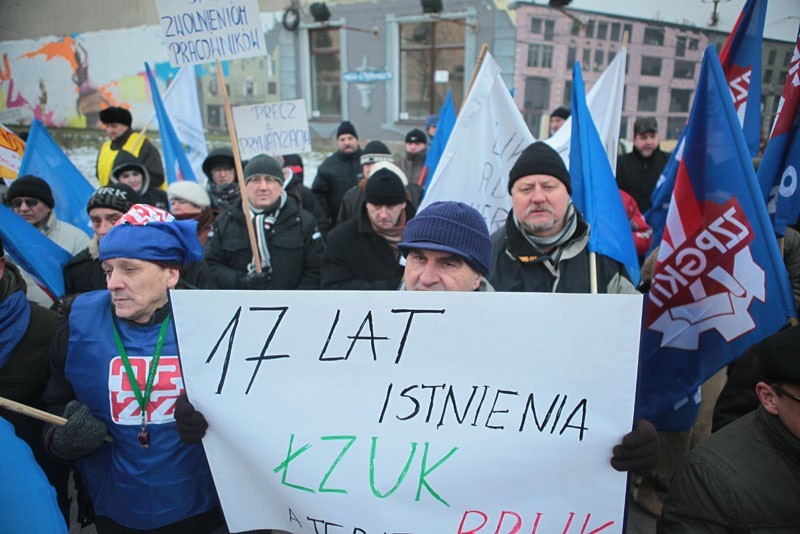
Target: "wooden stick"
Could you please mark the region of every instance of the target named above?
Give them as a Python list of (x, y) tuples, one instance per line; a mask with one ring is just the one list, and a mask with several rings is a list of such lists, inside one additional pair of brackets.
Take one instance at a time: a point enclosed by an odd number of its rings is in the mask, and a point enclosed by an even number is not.
[(590, 252), (590, 261), (589, 266), (590, 282), (591, 294), (597, 294), (598, 292), (597, 270), (596, 257), (596, 252)]
[(240, 192), (242, 200), (242, 208), (244, 213), (251, 249), (252, 249), (256, 272), (261, 273), (262, 271), (261, 260), (252, 223), (252, 214), (249, 208), (249, 203), (246, 194), (241, 159), (231, 110), (224, 78), (222, 71), (221, 62), (216, 61), (216, 69), (218, 82), (223, 98), (225, 114), (235, 162), (236, 175), (240, 186)]
[[(0, 407), (44, 422), (62, 426), (66, 425), (67, 419), (55, 415), (48, 412), (31, 407), (3, 397), (0, 397)], [(110, 435), (106, 435), (104, 440), (113, 444), (113, 439)]]
[(624, 31), (623, 34), (622, 43), (622, 47), (627, 47), (629, 42), (629, 33), (628, 31)]
[(479, 71), (489, 47), (487, 43), (484, 43), (481, 48), (476, 64), (473, 70), (469, 85), (463, 99), (465, 103), (470, 92)]

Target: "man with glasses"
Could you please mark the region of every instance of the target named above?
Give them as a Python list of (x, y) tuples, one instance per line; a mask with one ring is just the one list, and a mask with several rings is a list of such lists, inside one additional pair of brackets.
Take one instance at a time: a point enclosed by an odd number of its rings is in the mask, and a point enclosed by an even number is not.
[[(44, 179), (31, 175), (25, 175), (13, 181), (7, 192), (7, 203), (15, 213), (34, 226), (47, 237), (72, 255), (74, 255), (89, 246), (90, 240), (87, 234), (75, 227), (65, 222), (58, 220), (54, 212), (55, 202), (51, 188)], [(28, 286), (28, 299), (48, 308), (52, 306), (53, 302), (52, 298), (39, 287), (31, 276), (23, 271), (23, 276)]]
[(800, 532), (800, 327), (794, 326), (767, 338), (749, 349), (757, 354), (760, 377), (755, 389), (760, 404), (758, 408), (714, 433), (690, 453), (678, 468), (657, 526), (660, 534), (692, 532), (753, 532), (755, 528), (765, 532)]

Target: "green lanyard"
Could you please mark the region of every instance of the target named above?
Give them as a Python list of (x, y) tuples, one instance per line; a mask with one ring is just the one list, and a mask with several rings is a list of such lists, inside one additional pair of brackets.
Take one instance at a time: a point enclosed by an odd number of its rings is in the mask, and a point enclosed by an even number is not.
[(171, 316), (169, 313), (161, 324), (150, 366), (143, 395), (117, 329), (113, 316), (112, 321), (116, 345), (130, 383), (136, 398), (137, 402), (141, 409), (142, 413), (142, 428), (144, 429), (146, 425), (146, 408), (149, 402), (155, 377), (166, 336), (167, 330)]

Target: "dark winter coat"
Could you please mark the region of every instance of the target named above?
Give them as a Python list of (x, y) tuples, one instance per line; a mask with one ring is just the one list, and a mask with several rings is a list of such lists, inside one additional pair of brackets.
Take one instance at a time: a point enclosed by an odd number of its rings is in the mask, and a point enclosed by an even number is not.
[(657, 527), (658, 534), (710, 533), (795, 533), (800, 531), (800, 439), (789, 431), (778, 418), (760, 407), (754, 411), (713, 434), (693, 449), (680, 465), (672, 481)]
[(657, 148), (650, 157), (646, 158), (634, 147), (633, 151), (619, 157), (617, 161), (616, 177), (619, 188), (625, 191), (633, 197), (642, 213), (646, 212), (651, 206), (650, 196), (663, 169), (669, 158), (670, 154)]
[(347, 191), (358, 183), (358, 177), (361, 172), (360, 157), (362, 152), (360, 148), (354, 154), (344, 154), (338, 151), (325, 159), (318, 169), (317, 175), (312, 186), (312, 191), (317, 197), (321, 206), (329, 221), (336, 221), (342, 198)]
[[(376, 233), (372, 227), (365, 207), (363, 205), (359, 216), (351, 218), (335, 228), (329, 233), (322, 269), (322, 288), (341, 290), (397, 290), (402, 280), (404, 268), (400, 263), (400, 254), (388, 241)], [(413, 216), (414, 208), (407, 203), (406, 212), (407, 220)]]
[(427, 149), (425, 149), (413, 155), (406, 154), (406, 157), (397, 162), (398, 167), (404, 172), (408, 180), (409, 184), (419, 184), (421, 174), (424, 167), (427, 155)]
[[(577, 227), (572, 237), (560, 247), (560, 258), (556, 265), (549, 259), (556, 256), (555, 251), (546, 254), (534, 247), (522, 234), (513, 219), (514, 215), (510, 211), (505, 225), (492, 235), (493, 249), (493, 259), (489, 280), (496, 291), (527, 292), (590, 293), (589, 254), (587, 247), (589, 235), (589, 227), (579, 213)], [(605, 255), (597, 254), (598, 291), (602, 293), (621, 293), (634, 294), (638, 293), (630, 281), (623, 266)]]
[(316, 195), (307, 187), (303, 183), (303, 174), (295, 174), (285, 188), (288, 194), (293, 195), (298, 202), (299, 207), (308, 211), (314, 216), (317, 222), (318, 229), (325, 235), (333, 223), (328, 218), (326, 213), (322, 208)]
[[(324, 242), (316, 226), (316, 221), (311, 213), (299, 207), (293, 196), (287, 196), (287, 200), (276, 221), (268, 233), (268, 244), (272, 269), (271, 289), (319, 289)], [(221, 289), (237, 289), (237, 278), (246, 273), (253, 256), (241, 203), (225, 211), (215, 220), (204, 249), (205, 260), (210, 269), (217, 287)]]

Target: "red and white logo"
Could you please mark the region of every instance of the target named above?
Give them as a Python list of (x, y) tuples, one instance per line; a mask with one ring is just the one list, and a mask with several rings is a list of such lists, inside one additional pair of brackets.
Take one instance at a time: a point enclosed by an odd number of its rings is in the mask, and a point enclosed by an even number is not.
[(748, 310), (754, 298), (764, 302), (766, 293), (765, 272), (754, 260), (749, 246), (754, 238), (754, 233), (737, 199), (730, 199), (723, 206), (712, 202), (703, 202), (703, 214), (697, 202), (679, 205), (676, 212), (670, 212), (648, 300), (647, 327), (662, 333), (660, 346), (696, 351), (701, 333), (714, 329), (728, 342), (754, 329), (755, 324)]
[[(147, 410), (146, 418), (147, 424), (156, 424), (174, 421), (174, 402), (184, 389), (178, 356), (162, 356), (159, 361)], [(112, 418), (115, 423), (122, 425), (141, 425), (142, 414), (121, 358), (117, 356), (111, 360), (109, 368), (109, 398)], [(151, 362), (153, 357), (137, 357), (133, 356), (128, 359), (143, 394)]]
[(743, 122), (746, 110), (748, 93), (750, 88), (750, 81), (753, 68), (749, 66), (745, 68), (733, 64), (726, 73), (728, 84), (733, 100), (737, 115), (741, 124)]

